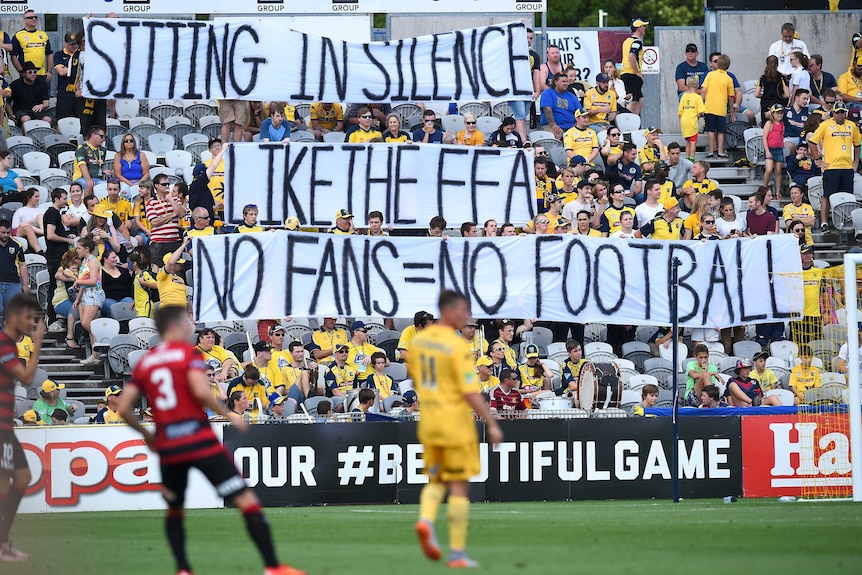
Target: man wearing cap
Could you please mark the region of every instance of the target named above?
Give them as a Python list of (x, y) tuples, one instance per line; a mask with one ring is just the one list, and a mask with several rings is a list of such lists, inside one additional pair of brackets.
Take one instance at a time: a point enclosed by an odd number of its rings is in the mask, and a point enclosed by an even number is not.
[(632, 95), (632, 100), (627, 109), (633, 113), (639, 115), (643, 107), (643, 76), (642, 71), (643, 49), (643, 40), (648, 22), (638, 18), (633, 18), (630, 26), (632, 33), (622, 44), (622, 61), (621, 78), (625, 86), (626, 93)]
[(568, 79), (565, 73), (554, 74), (551, 86), (544, 91), (540, 99), (541, 117), (541, 129), (551, 131), (557, 139), (562, 139), (564, 132), (575, 125), (574, 113), (581, 108), (578, 98), (568, 90)]
[[(608, 237), (612, 234), (620, 229), (620, 221), (622, 213), (629, 212), (635, 218), (635, 208), (625, 205), (625, 190), (622, 183), (615, 183), (611, 191), (611, 203), (605, 208), (600, 217), (599, 230), (603, 237)], [(634, 224), (635, 228), (639, 227), (636, 218)], [(633, 144), (626, 144), (632, 146), (636, 152), (636, 149)]]
[(803, 316), (800, 320), (790, 322), (790, 339), (799, 346), (806, 344), (814, 340), (819, 340), (823, 338), (823, 318), (820, 303), (821, 286), (823, 278), (823, 270), (813, 265), (814, 258), (812, 245), (803, 243), (800, 247), (800, 255), (802, 267), (803, 291)]
[(271, 358), (270, 363), (275, 364), (277, 369), (281, 369), (290, 365), (291, 357), (289, 351), (284, 348), (285, 334), (285, 327), (277, 323), (269, 332), (272, 347), (271, 352)]
[(327, 397), (332, 398), (333, 402), (337, 411), (343, 411), (343, 404), (347, 393), (354, 389), (354, 383), (356, 379), (357, 370), (354, 366), (347, 364), (347, 359), (350, 348), (347, 344), (337, 344), (332, 357), (333, 359), (326, 368), (324, 372), (325, 392)]
[(78, 40), (75, 34), (71, 33), (67, 33), (64, 37), (64, 45), (63, 50), (54, 54), (54, 69), (57, 74), (57, 94), (56, 115), (57, 119), (75, 116), (75, 87), (74, 83), (70, 82), (71, 75), (70, 70), (70, 61), (72, 56), (78, 48)]
[(760, 386), (758, 381), (750, 377), (752, 366), (751, 361), (747, 358), (742, 358), (737, 360), (735, 370), (736, 376), (729, 379), (726, 390), (725, 395), (731, 400), (731, 404), (736, 407), (782, 406), (778, 396), (764, 396), (763, 390)]
[(355, 232), (353, 222), (353, 215), (347, 209), (339, 209), (335, 215), (335, 226), (327, 231), (330, 233), (340, 235), (353, 235)]
[(702, 84), (705, 77), (710, 71), (706, 63), (698, 61), (697, 57), (699, 52), (697, 45), (693, 43), (688, 43), (685, 48), (685, 60), (677, 65), (675, 73), (678, 95), (680, 98), (687, 90), (686, 81), (689, 76), (698, 76), (698, 85)]
[(149, 246), (152, 256), (152, 260), (157, 263), (163, 261), (164, 256), (174, 252), (181, 244), (181, 237), (177, 220), (185, 214), (185, 208), (170, 191), (168, 175), (158, 174), (153, 178), (154, 193), (146, 204), (146, 217), (151, 225)]
[(638, 154), (640, 166), (643, 174), (650, 174), (655, 171), (655, 166), (658, 161), (662, 160), (667, 161), (667, 151), (659, 136), (661, 133), (661, 129), (656, 127), (651, 126), (644, 130), (643, 134), (646, 139), (647, 143), (640, 149)]
[(640, 232), (635, 237), (644, 237), (648, 236), (652, 239), (659, 240), (679, 240), (682, 238), (683, 220), (678, 217), (680, 210), (679, 203), (676, 198), (668, 198), (662, 205), (664, 210), (662, 214), (640, 228)]
[(418, 395), (415, 390), (409, 389), (402, 393), (402, 400), (403, 406), (408, 414), (414, 414), (419, 412), (419, 404)]
[(26, 122), (34, 119), (38, 119), (53, 124), (53, 118), (48, 111), (50, 104), (49, 86), (43, 78), (37, 76), (37, 67), (31, 62), (27, 61), (23, 64), (21, 76), (10, 84), (11, 95), (10, 99), (12, 112), (10, 116), (18, 125), (22, 125)]
[(317, 362), (324, 366), (330, 365), (334, 359), (333, 355), (335, 351), (339, 346), (349, 344), (349, 339), (346, 330), (336, 326), (337, 317), (326, 317), (322, 321), (322, 325), (312, 335), (312, 343), (307, 348)]
[(434, 319), (433, 315), (425, 311), (419, 311), (414, 314), (412, 325), (405, 328), (402, 332), (396, 347), (398, 353), (397, 357), (400, 362), (406, 363), (408, 360), (409, 349), (412, 342), (416, 335), (424, 329), (434, 323)]
[(107, 404), (107, 408), (103, 415), (104, 423), (109, 424), (125, 423), (125, 421), (120, 414), (118, 410), (122, 388), (118, 385), (112, 385), (105, 389), (105, 397)]
[[(522, 232), (528, 234), (553, 234), (558, 221), (561, 217), (564, 201), (557, 193), (546, 194), (545, 200), (548, 208), (547, 212), (539, 215), (522, 227)], [(540, 219), (542, 221), (547, 220), (548, 224), (547, 230), (543, 230), (538, 227)]]
[(587, 162), (591, 164), (598, 155), (599, 151), (598, 139), (595, 131), (588, 127), (589, 119), (589, 115), (587, 111), (583, 109), (579, 109), (574, 112), (575, 121), (575, 125), (566, 131), (563, 137), (564, 147), (568, 158), (572, 158), (577, 155), (586, 158)]
[(264, 341), (258, 341), (253, 345), (254, 357), (250, 365), (252, 365), (258, 369), (260, 382), (266, 389), (268, 397), (280, 386), (284, 386), (283, 373), (276, 363), (272, 361), (272, 348), (270, 344)]
[(617, 162), (606, 167), (606, 173), (612, 181), (615, 179), (625, 187), (625, 197), (629, 197), (633, 198), (637, 196), (641, 193), (642, 185), (642, 171), (640, 166), (635, 162), (638, 154), (637, 146), (633, 143), (626, 142), (622, 147), (622, 155)]
[(104, 183), (107, 166), (106, 161), (106, 151), (103, 145), (105, 137), (105, 130), (101, 126), (93, 125), (86, 132), (87, 141), (76, 148), (74, 159), (74, 168), (72, 177), (73, 183), (78, 183), (83, 187), (86, 196), (92, 194), (95, 185)]
[(589, 121), (589, 127), (597, 132), (610, 128), (611, 122), (615, 121), (617, 105), (617, 96), (615, 91), (609, 89), (609, 77), (604, 73), (599, 73), (595, 78), (595, 86), (586, 92), (584, 96), (583, 107), (587, 110)]
[(271, 421), (285, 421), (289, 418), (284, 414), (285, 410), (285, 404), (289, 398), (285, 395), (280, 395), (271, 402), (270, 407), (272, 414), (270, 418)]
[(534, 394), (542, 390), (550, 390), (551, 381), (553, 374), (549, 367), (540, 361), (539, 356), (539, 347), (533, 344), (526, 346), (525, 353), (526, 362), (518, 365), (518, 372), (522, 390), (526, 392)]
[[(356, 379), (357, 385), (365, 381), (373, 371), (373, 367), (371, 364), (371, 355), (376, 352), (383, 352), (383, 350), (367, 342), (367, 329), (364, 322), (360, 321), (354, 321), (350, 328), (352, 334), (346, 363), (356, 370), (357, 374)], [(390, 361), (387, 356), (386, 365), (388, 366)]]
[(23, 28), (12, 36), (12, 43), (11, 60), (14, 67), (20, 74), (24, 68), (26, 61), (35, 64), (34, 69), (47, 86), (51, 82), (54, 65), (53, 50), (47, 33), (37, 27), (38, 18), (33, 10), (27, 9), (23, 17)]
[(74, 415), (75, 411), (75, 406), (68, 403), (60, 396), (60, 390), (65, 388), (65, 384), (58, 384), (51, 380), (46, 380), (41, 386), (39, 393), (40, 397), (36, 401), (33, 406), (33, 411), (34, 409), (45, 424), (51, 423), (51, 415), (57, 408), (65, 411), (70, 415)]
[(26, 411), (25, 411), (21, 418), (24, 426), (38, 426), (45, 425), (45, 422), (40, 419), (39, 414), (37, 414), (35, 410), (31, 409)]
[[(852, 193), (854, 175), (858, 167), (860, 147), (862, 136), (854, 123), (847, 121), (847, 109), (843, 102), (836, 102), (831, 119), (824, 120), (813, 134), (808, 136), (808, 148), (812, 158), (823, 171), (823, 195), (820, 208), (821, 220), (821, 232), (829, 229), (828, 219), (830, 214), (829, 196), (837, 192), (848, 191)], [(823, 151), (822, 156), (818, 144), (822, 145)]]
[(544, 158), (537, 158), (534, 163), (534, 172), (536, 184), (536, 193), (537, 213), (541, 214), (547, 210), (545, 199), (550, 193), (556, 193), (556, 186), (553, 180), (548, 175), (548, 161)]
[(493, 375), (493, 369), (492, 371), (493, 362), (490, 357), (486, 355), (483, 355), (478, 358), (476, 362), (478, 377), (478, 381), (483, 393), (489, 394), (496, 386), (500, 385), (500, 379)]
[[(224, 163), (223, 159), (231, 144), (219, 145), (217, 153), (206, 163), (198, 163), (193, 167), (191, 183), (188, 187), (188, 206), (191, 211), (200, 206), (207, 210), (211, 223), (216, 220), (216, 210), (223, 211), (223, 189), (213, 190), (213, 181), (217, 181), (216, 174), (219, 169), (223, 170)], [(223, 174), (222, 181), (217, 187), (223, 188)], [(154, 183), (161, 176), (157, 176), (153, 178)], [(154, 191), (159, 192), (158, 186)], [(217, 147), (213, 143), (213, 148)]]
[(751, 373), (751, 377), (758, 381), (764, 392), (769, 391), (773, 389), (777, 389), (779, 384), (779, 379), (773, 371), (766, 367), (766, 360), (769, 356), (768, 352), (762, 351), (755, 354), (752, 359), (754, 368)]
[(488, 347), (488, 341), (483, 337), (477, 337), (478, 322), (474, 319), (470, 318), (462, 329), (461, 332), (462, 337), (465, 341), (470, 346), (475, 358), (478, 359), (487, 353)]
[(156, 278), (161, 305), (168, 305), (184, 307), (188, 307), (188, 299), (185, 281), (180, 275), (182, 271), (182, 265), (187, 262), (181, 257), (192, 238), (186, 238), (182, 244), (173, 252), (162, 255), (163, 266), (158, 272)]

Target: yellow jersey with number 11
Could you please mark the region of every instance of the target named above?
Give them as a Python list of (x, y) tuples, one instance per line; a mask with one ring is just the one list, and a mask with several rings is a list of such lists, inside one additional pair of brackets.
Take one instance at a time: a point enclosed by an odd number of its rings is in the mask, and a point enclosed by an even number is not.
[(443, 446), (452, 446), (479, 442), (471, 406), (465, 399), (466, 394), (481, 393), (471, 348), (453, 329), (433, 324), (416, 335), (411, 344), (408, 371), (413, 381), (420, 399), (422, 416), (418, 425), (418, 438), (424, 445)]

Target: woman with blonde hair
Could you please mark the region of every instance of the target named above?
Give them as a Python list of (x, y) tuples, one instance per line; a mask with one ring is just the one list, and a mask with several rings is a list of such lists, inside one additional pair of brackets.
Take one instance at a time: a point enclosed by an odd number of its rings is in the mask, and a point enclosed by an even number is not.
[(691, 214), (684, 220), (683, 239), (690, 240), (701, 234), (701, 218), (707, 214), (709, 210), (709, 202), (710, 196), (707, 194), (697, 194), (694, 200)]
[(465, 130), (458, 131), (456, 138), (456, 143), (461, 145), (474, 146), (485, 146), (485, 137), (477, 128), (477, 118), (471, 114), (467, 114), (464, 117)]
[(128, 132), (122, 136), (120, 150), (115, 154), (113, 162), (113, 175), (120, 180), (123, 189), (127, 195), (130, 194), (130, 190), (139, 182), (150, 178), (149, 172), (150, 168), (147, 156), (138, 149), (136, 139), (132, 133)]

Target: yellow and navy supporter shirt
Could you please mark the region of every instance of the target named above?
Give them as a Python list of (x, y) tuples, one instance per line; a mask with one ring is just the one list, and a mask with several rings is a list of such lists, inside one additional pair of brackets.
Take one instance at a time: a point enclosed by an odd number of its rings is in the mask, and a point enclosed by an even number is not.
[(44, 76), (47, 72), (47, 62), (48, 58), (53, 52), (47, 32), (38, 29), (31, 32), (25, 29), (21, 29), (12, 36), (12, 54), (17, 57), (21, 65), (26, 61), (32, 62), (37, 68), (37, 75)]
[[(641, 71), (643, 58), (643, 41), (635, 35), (630, 35), (624, 42), (622, 48), (622, 65), (621, 74), (637, 74)], [(636, 61), (636, 67), (632, 67), (628, 54), (634, 54)]]
[(332, 364), (327, 367), (324, 375), (324, 379), (327, 397), (333, 397), (333, 391), (337, 389), (346, 395), (349, 391), (353, 390), (357, 372), (355, 368), (346, 364), (342, 368), (333, 362)]
[(545, 205), (544, 199), (548, 193), (556, 193), (556, 186), (550, 177), (546, 175), (543, 179), (536, 178), (536, 200)]
[(717, 189), (719, 187), (715, 181), (708, 178), (704, 178), (703, 182), (697, 182), (692, 179), (687, 180), (683, 185), (682, 188), (692, 187), (698, 193), (706, 194)]
[(649, 236), (653, 239), (658, 240), (681, 240), (684, 223), (682, 219), (677, 217), (669, 222), (663, 216), (659, 216), (641, 227), (641, 233), (645, 236)]
[(340, 103), (333, 103), (328, 111), (321, 102), (315, 102), (310, 105), (310, 110), (309, 121), (317, 120), (321, 128), (331, 130), (335, 128), (338, 122), (344, 120), (344, 114), (343, 109)]
[[(308, 351), (313, 354), (314, 350), (330, 350), (334, 351), (338, 346), (349, 344), (349, 339), (346, 331), (341, 328), (336, 328), (331, 331), (327, 331), (321, 327), (313, 332), (312, 337), (312, 343), (307, 346)], [(330, 365), (333, 361), (333, 356), (331, 355), (318, 361), (321, 365)]]
[(634, 219), (633, 229), (638, 229), (638, 222), (635, 209), (630, 206), (624, 206), (620, 208), (610, 205), (605, 209), (600, 218), (600, 225), (599, 229), (602, 234), (606, 233), (609, 235), (617, 231), (621, 228), (620, 220), (623, 213), (629, 212)]
[[(586, 158), (590, 157), (594, 149), (598, 149), (599, 146), (596, 132), (591, 128), (579, 129), (575, 126), (566, 131), (564, 135), (564, 146), (567, 151), (572, 151), (574, 155), (580, 155)], [(594, 163), (590, 161), (590, 166)]]

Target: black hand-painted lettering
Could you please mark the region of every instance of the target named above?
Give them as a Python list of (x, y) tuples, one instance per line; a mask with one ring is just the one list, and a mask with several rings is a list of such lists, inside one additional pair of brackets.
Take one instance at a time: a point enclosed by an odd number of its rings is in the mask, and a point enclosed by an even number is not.
[(771, 240), (767, 238), (766, 243), (767, 271), (769, 282), (769, 286), (771, 303), (773, 314), (772, 318), (780, 320), (792, 318), (793, 314), (788, 311), (780, 311), (778, 307), (778, 301), (775, 290), (775, 281), (776, 275), (774, 270), (773, 251), (773, 245)]
[(396, 51), (396, 69), (398, 77), (398, 91), (392, 98), (392, 102), (399, 101), (408, 101), (409, 97), (404, 94), (405, 82), (403, 71), (402, 57), (404, 45), (404, 40), (398, 40)]
[(380, 94), (376, 94), (369, 91), (367, 87), (363, 88), (363, 93), (368, 101), (376, 102), (377, 101), (385, 101), (389, 94), (391, 89), (391, 78), (387, 69), (380, 61), (376, 59), (372, 52), (369, 44), (364, 44), (364, 51), (368, 59), (377, 70), (379, 70), (384, 80), (385, 90)]
[[(298, 197), (293, 185), (293, 179), (301, 166), (309, 148), (306, 146), (299, 146), (299, 151), (295, 158), (291, 158), (291, 151), (297, 146), (289, 144), (283, 148), (285, 149), (284, 163), (283, 204), (283, 213), (286, 218), (290, 212), (288, 205), (289, 201), (293, 212), (299, 220), (301, 224), (307, 225), (309, 220), (305, 216), (302, 199)], [(279, 143), (274, 146), (281, 146)]]
[(343, 290), (343, 297), (346, 315), (350, 316), (354, 314), (352, 305), (353, 299), (351, 284), (353, 280), (357, 283), (355, 291), (362, 307), (362, 313), (370, 316), (372, 312), (370, 299), (371, 295), (369, 258), (370, 254), (370, 238), (362, 240), (363, 247), (362, 264), (361, 268), (355, 252), (353, 238), (348, 237), (345, 241), (342, 250), (342, 261), (343, 279), (341, 283)]
[(287, 261), (285, 267), (285, 279), (284, 283), (285, 287), (284, 316), (298, 315), (297, 316), (309, 315), (308, 309), (300, 309), (294, 310), (293, 294), (294, 290), (294, 280), (300, 275), (315, 276), (318, 271), (314, 268), (296, 266), (297, 259), (295, 253), (298, 245), (300, 250), (304, 246), (317, 246), (322, 236), (298, 232), (296, 233), (287, 233)]
[[(519, 89), (517, 82), (516, 62), (522, 61), (525, 62), (522, 66), (529, 66), (529, 53), (523, 53), (523, 42), (519, 40), (517, 44), (515, 37), (518, 30), (525, 28), (522, 22), (516, 22), (508, 25), (507, 30), (507, 35), (510, 70), (510, 81), (513, 88), (513, 96), (524, 96), (532, 94), (532, 85), (527, 86)], [(523, 77), (530, 78), (529, 73)], [(520, 47), (516, 50), (516, 45)], [(516, 55), (516, 51), (520, 53)]]
[(341, 43), (341, 62), (338, 61), (333, 40), (323, 37), (321, 47), (321, 61), (319, 81), (319, 99), (324, 100), (324, 87), (331, 82), (328, 81), (334, 77), (338, 101), (345, 101), (348, 78), (348, 56), (347, 43), (342, 41), (336, 41)]
[[(496, 316), (508, 298), (508, 268), (506, 259), (500, 248), (491, 241), (483, 241), (474, 246), (470, 264), (470, 283), (473, 299), (487, 316)], [(479, 262), (481, 252), (489, 250), (496, 256), (498, 265), (496, 268), (498, 272), (500, 291), (498, 299), (492, 304), (487, 304), (482, 298), (476, 285), (476, 276), (478, 272)], [(486, 259), (482, 263), (483, 271), (494, 268), (494, 264)]]
[[(471, 192), (472, 222), (479, 222), (478, 207), (480, 195), (479, 186), (489, 186), (498, 189), (500, 184), (499, 180), (478, 180), (479, 170), (479, 160), (484, 156), (500, 157), (502, 150), (495, 148), (475, 148), (473, 151), (473, 158), (471, 170), (472, 175), (471, 182)], [(488, 205), (487, 202), (482, 205)]]
[[(239, 282), (241, 276), (244, 287), (247, 283), (249, 275), (245, 269), (249, 260), (252, 259), (256, 262), (254, 286), (247, 309), (239, 309), (235, 300), (234, 295), (248, 296), (248, 290), (227, 289), (229, 303), (232, 311), (240, 318), (255, 317), (251, 314), (256, 308), (263, 284), (264, 265), (263, 256), (263, 247), (254, 234), (243, 234), (233, 245), (231, 252), (231, 264), (229, 270), (229, 285), (233, 286)], [(244, 245), (250, 245), (254, 251), (251, 257), (246, 253), (240, 255), (240, 251)], [(238, 263), (242, 273), (240, 277), (237, 269)]]
[(107, 96), (112, 93), (117, 82), (117, 68), (111, 56), (101, 49), (94, 37), (94, 29), (97, 27), (106, 29), (110, 32), (114, 32), (116, 28), (106, 21), (102, 21), (90, 20), (87, 27), (86, 37), (88, 40), (88, 50), (96, 54), (105, 61), (109, 69), (109, 81), (106, 89), (100, 90), (95, 88), (88, 78), (86, 85), (89, 93), (98, 98)]
[(396, 155), (394, 195), (394, 202), (392, 202), (390, 197), (387, 197), (387, 212), (388, 220), (398, 224), (409, 225), (417, 223), (415, 219), (403, 219), (400, 214), (402, 185), (415, 184), (419, 181), (414, 177), (402, 177), (402, 168), (407, 162), (405, 158), (409, 153), (414, 152), (421, 151), (420, 147), (416, 145), (398, 145)]
[[(503, 221), (509, 222), (513, 221), (512, 216), (512, 210), (517, 200), (520, 205), (522, 201), (529, 208), (529, 216), (531, 220), (536, 216), (535, 210), (536, 204), (534, 200), (535, 188), (535, 181), (534, 172), (528, 164), (528, 159), (526, 153), (522, 150), (518, 150), (516, 160), (513, 164), (509, 180), (509, 186), (506, 194), (505, 211), (505, 216)], [(516, 190), (520, 189), (520, 199), (516, 198)]]
[[(706, 324), (711, 304), (712, 296), (716, 286), (720, 284), (724, 297), (725, 306), (728, 311), (729, 319), (731, 323), (735, 323), (735, 311), (728, 284), (727, 274), (720, 247), (720, 245), (711, 246), (714, 250), (708, 289), (703, 304), (703, 311), (701, 322)], [(708, 246), (719, 242), (707, 242)]]
[[(250, 71), (248, 71), (248, 82), (244, 87), (239, 85), (236, 72), (237, 70), (235, 65), (229, 66), (231, 85), (239, 96), (245, 96), (252, 92), (257, 85), (259, 65), (267, 63), (267, 58), (262, 57), (246, 57), (242, 58), (242, 62), (252, 65)], [(255, 29), (248, 25), (241, 25), (234, 34), (231, 42), (230, 57), (230, 62), (236, 62), (235, 54), (238, 41), (243, 34), (248, 34), (255, 44), (259, 44), (259, 37)]]
[[(324, 282), (329, 278), (331, 285), (332, 299), (336, 307), (337, 315), (344, 315), (344, 312), (339, 287), (339, 270), (336, 264), (335, 250), (331, 236), (325, 242), (320, 266), (317, 272), (317, 280), (309, 308), (309, 315), (317, 315), (317, 309), (318, 301), (320, 297)], [(329, 313), (330, 308), (326, 308), (325, 313)]]
[[(679, 297), (679, 322), (686, 322), (690, 320), (698, 314), (700, 306), (700, 297), (695, 286), (690, 285), (685, 281), (695, 275), (698, 270), (697, 260), (694, 251), (686, 245), (678, 243), (672, 243), (669, 248), (668, 263), (668, 274), (671, 273), (673, 258), (679, 258), (681, 262), (680, 268), (683, 270), (687, 263), (689, 266), (685, 273), (680, 272), (679, 279), (679, 289), (684, 290), (691, 294), (691, 309), (684, 312), (682, 304), (683, 298)], [(672, 283), (668, 276), (668, 285), (671, 289)], [(684, 253), (687, 257), (680, 257)]]
[(141, 26), (138, 20), (118, 20), (117, 25), (125, 28), (124, 64), (123, 69), (123, 73), (121, 89), (119, 93), (113, 94), (117, 98), (135, 98), (134, 94), (128, 93), (128, 87), (130, 71), (132, 67), (131, 63), (132, 49), (132, 36), (133, 28)]
[(373, 302), (373, 308), (376, 313), (384, 317), (395, 317), (399, 310), (399, 302), (398, 295), (381, 262), (381, 257), (377, 253), (384, 249), (388, 249), (390, 257), (397, 260), (399, 256), (397, 248), (391, 241), (387, 240), (376, 242), (371, 252), (371, 257), (374, 268), (378, 278), (382, 281), (389, 294), (392, 308), (386, 309), (381, 307), (382, 303), (377, 298)]
[(155, 30), (164, 28), (164, 23), (157, 21), (145, 21), (140, 24), (145, 27), (149, 28), (149, 36), (147, 66), (147, 71), (144, 95), (145, 99), (149, 97), (153, 76), (157, 35)]
[[(464, 156), (470, 154), (470, 150), (463, 148), (440, 148), (439, 155), (437, 177), (438, 186), (437, 187), (437, 214), (444, 214), (444, 188), (449, 186), (462, 188), (466, 186), (466, 180), (452, 180), (444, 177), (445, 158), (450, 155), (455, 156)], [(456, 197), (463, 197), (463, 191), (456, 192)]]
[[(197, 66), (198, 46), (201, 28), (208, 27), (205, 22), (189, 22), (189, 27), (193, 29), (192, 44), (192, 52), (189, 61), (190, 65), (188, 83), (188, 91), (183, 95), (183, 99), (201, 99), (204, 95), (196, 90), (196, 80)], [(207, 77), (209, 75), (210, 63), (208, 61), (207, 72)], [(207, 93), (209, 98), (209, 87), (207, 87)], [(212, 33), (212, 27), (209, 32)]]
[[(315, 212), (316, 200), (316, 193), (318, 188), (331, 188), (332, 184), (331, 180), (318, 179), (317, 175), (319, 170), (324, 173), (331, 166), (326, 166), (327, 162), (321, 162), (318, 157), (322, 154), (332, 152), (335, 148), (329, 144), (324, 146), (315, 146), (311, 147), (312, 152), (311, 159), (311, 168), (309, 185), (310, 197), (310, 209), (311, 225), (316, 226), (329, 226), (332, 220), (318, 220)], [(328, 192), (323, 192), (324, 195)]]
[(644, 285), (645, 309), (644, 320), (651, 320), (651, 292), (653, 287), (651, 282), (650, 273), (650, 251), (661, 251), (664, 246), (663, 242), (632, 242), (627, 246), (634, 249), (642, 250), (642, 267), (644, 275)]
[[(213, 263), (213, 258), (203, 242), (199, 241), (194, 242), (195, 252), (195, 286), (212, 285), (213, 297), (223, 320), (227, 317), (228, 306), (227, 297), (227, 292), (232, 290), (233, 286), (230, 282), (229, 272), (224, 273), (230, 269), (230, 236), (224, 236), (223, 241), (224, 260), (217, 266)], [(200, 317), (201, 311), (201, 298), (196, 296), (195, 300), (196, 317)]]
[(216, 34), (215, 25), (209, 28), (207, 52), (206, 93), (206, 98), (211, 98), (212, 82), (212, 75), (215, 74), (220, 96), (226, 95), (226, 90), (228, 58), (228, 41), (230, 24), (225, 23), (221, 32), (221, 46), (219, 46), (219, 40)]
[(292, 94), (290, 97), (291, 100), (309, 101), (314, 101), (314, 95), (307, 93), (308, 64), (309, 50), (309, 36), (303, 32), (302, 37), (302, 53), (299, 73), (301, 78), (300, 83), (301, 88), (299, 94)]
[(737, 294), (740, 307), (740, 322), (745, 323), (768, 318), (766, 314), (748, 315), (745, 309), (745, 300), (743, 288), (743, 264), (742, 257), (741, 242), (748, 240), (737, 239), (728, 241), (734, 241), (734, 248), (736, 255)]
[(411, 39), (410, 56), (410, 69), (412, 81), (411, 101), (431, 101), (431, 95), (418, 93), (420, 83), (420, 79), (416, 67), (417, 61), (416, 57), (417, 39)]
[[(558, 266), (548, 266), (543, 264), (543, 247), (547, 244), (551, 244), (555, 246), (561, 242), (563, 238), (555, 235), (549, 236), (536, 236), (534, 248), (535, 250), (535, 276), (536, 306), (535, 317), (541, 317), (543, 310), (543, 295), (544, 291), (542, 283), (542, 274), (547, 273), (551, 273), (558, 274), (562, 269)], [(563, 281), (563, 286), (565, 290), (565, 281)]]
[[(623, 254), (615, 245), (603, 244), (596, 249), (593, 258), (593, 293), (596, 304), (599, 309), (603, 314), (608, 315), (615, 313), (621, 309), (625, 300), (626, 280)], [(600, 262), (602, 254), (606, 251), (610, 251), (616, 259), (616, 265), (608, 265), (610, 269), (618, 269), (620, 281), (618, 298), (614, 304), (610, 306), (606, 306), (602, 295), (612, 291), (617, 287), (613, 281), (609, 281), (602, 284), (600, 281), (600, 271), (602, 267)]]
[[(463, 294), (467, 293), (467, 286), (468, 278), (462, 264), (462, 277), (460, 283), (457, 277), (449, 253), (450, 246), (448, 240), (440, 243), (438, 262), (439, 278), (440, 289), (450, 289)], [(467, 242), (462, 242), (461, 246), (463, 251), (462, 258), (462, 263), (468, 261), (469, 257), (469, 246)]]
[(469, 56), (466, 51), (466, 40), (462, 31), (455, 31), (455, 42), (453, 48), (453, 65), (455, 76), (455, 89), (454, 100), (461, 100), (463, 92), (465, 88), (465, 78), (471, 94), (478, 93), (479, 87), (479, 76), (476, 66), (476, 30), (471, 33), (469, 40), (470, 44), (469, 49)]
[[(494, 97), (502, 97), (508, 95), (510, 91), (509, 87), (498, 89), (494, 88), (490, 83), (489, 74), (495, 74), (499, 75), (499, 70), (493, 70), (486, 72), (485, 67), (484, 48), (485, 42), (488, 36), (493, 33), (498, 33), (505, 37), (507, 32), (500, 27), (490, 26), (482, 31), (479, 43), (478, 60), (478, 65), (482, 83), (487, 93)], [(479, 96), (478, 90), (474, 96), (477, 99)], [(492, 61), (492, 58), (488, 58), (488, 61)]]
[(437, 63), (452, 63), (452, 58), (450, 57), (446, 58), (437, 56), (438, 40), (439, 36), (435, 34), (432, 37), (431, 60), (431, 66), (433, 85), (433, 100), (437, 101), (449, 99), (452, 97), (448, 95), (443, 95), (439, 93), (439, 85), (437, 67)]

